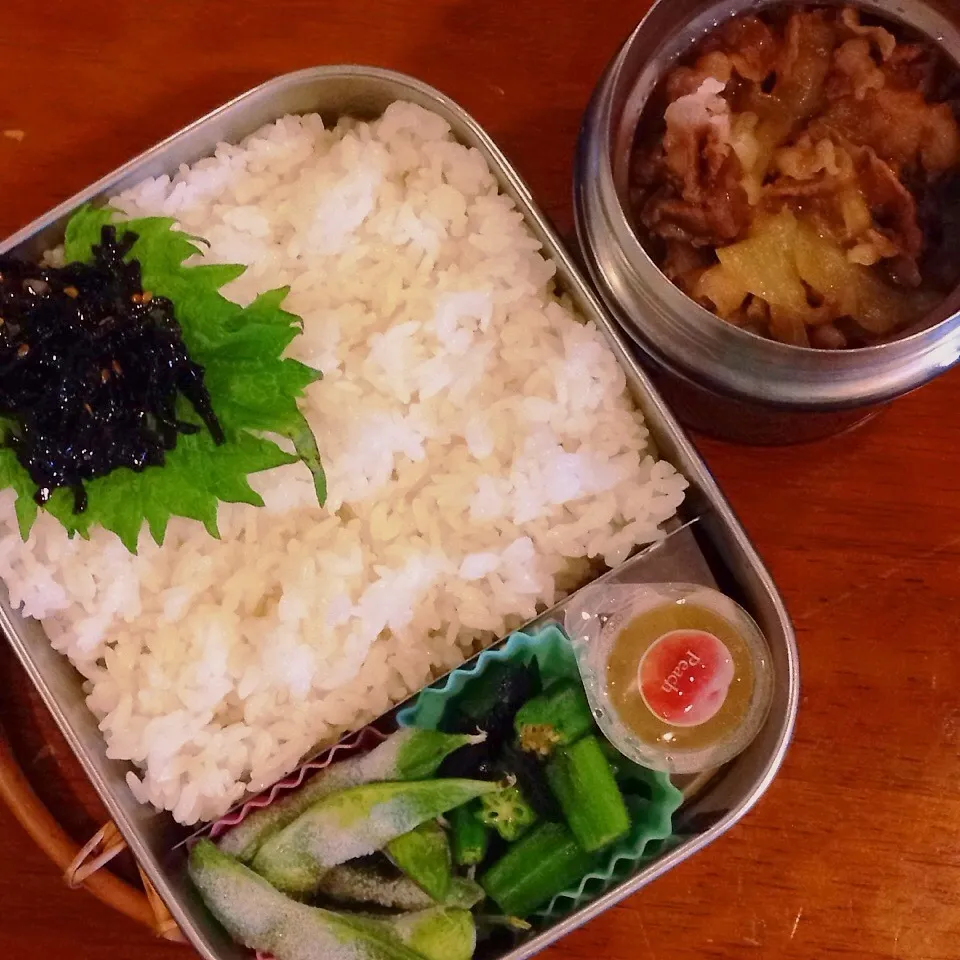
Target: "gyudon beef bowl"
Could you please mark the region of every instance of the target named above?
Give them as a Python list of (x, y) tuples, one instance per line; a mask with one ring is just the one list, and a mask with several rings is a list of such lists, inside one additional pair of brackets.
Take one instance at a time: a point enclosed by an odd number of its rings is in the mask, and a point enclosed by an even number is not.
[(798, 346), (831, 349), (865, 345), (895, 334), (923, 317), (956, 286), (960, 262), (952, 253), (959, 239), (960, 129), (948, 99), (958, 87), (958, 74), (932, 43), (919, 39), (898, 40), (897, 33), (848, 8), (778, 8), (733, 18), (708, 35), (687, 64), (671, 69), (644, 113), (631, 159), (630, 206), (643, 242), (667, 277), (700, 304), (745, 330)]
[(958, 33), (942, 16), (924, 4), (829, 5), (671, 3), (661, 0), (630, 37), (601, 81), (585, 120), (578, 159), (577, 226), (594, 278), (681, 413), (693, 425), (737, 439), (768, 441), (807, 439), (855, 422), (879, 404), (919, 385), (955, 362), (960, 346), (957, 288), (960, 281), (960, 153)]

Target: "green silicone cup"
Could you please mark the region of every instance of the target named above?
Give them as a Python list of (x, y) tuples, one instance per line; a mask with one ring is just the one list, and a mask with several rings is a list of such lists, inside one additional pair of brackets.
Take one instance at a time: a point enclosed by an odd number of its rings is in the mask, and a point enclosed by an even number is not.
[[(651, 795), (649, 800), (630, 799), (633, 826), (629, 834), (609, 851), (601, 866), (584, 877), (577, 886), (558, 894), (535, 915), (545, 921), (559, 919), (594, 899), (635, 871), (637, 866), (654, 858), (669, 844), (672, 832), (672, 816), (682, 803), (683, 795), (671, 782), (668, 774), (630, 764), (632, 777), (644, 782)], [(483, 652), (471, 663), (452, 672), (436, 685), (422, 691), (413, 705), (399, 712), (396, 719), (400, 725), (434, 729), (438, 727), (448, 701), (459, 694), (474, 679), (482, 675), (491, 663), (502, 661), (527, 664), (535, 659), (545, 683), (563, 678), (581, 680), (576, 659), (567, 636), (558, 625), (547, 625), (535, 633), (513, 633), (502, 645)]]

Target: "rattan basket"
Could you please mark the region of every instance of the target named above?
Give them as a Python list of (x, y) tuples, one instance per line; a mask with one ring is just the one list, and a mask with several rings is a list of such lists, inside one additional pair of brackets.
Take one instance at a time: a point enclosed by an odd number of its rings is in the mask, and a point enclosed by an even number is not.
[(126, 845), (113, 823), (108, 821), (83, 847), (78, 848), (39, 798), (19, 765), (0, 724), (0, 796), (36, 844), (56, 865), (63, 873), (64, 881), (72, 888), (83, 888), (103, 903), (153, 931), (157, 936), (167, 940), (185, 942), (181, 932), (147, 878), (140, 872), (143, 887), (139, 888), (127, 883), (106, 869), (108, 863), (124, 850)]

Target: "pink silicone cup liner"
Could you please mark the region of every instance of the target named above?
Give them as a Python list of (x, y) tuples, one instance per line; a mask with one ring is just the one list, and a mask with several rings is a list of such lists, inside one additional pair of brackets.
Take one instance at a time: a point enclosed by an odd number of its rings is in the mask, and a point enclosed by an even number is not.
[(208, 830), (208, 835), (213, 839), (217, 839), (244, 820), (252, 811), (270, 806), (276, 799), (297, 789), (311, 776), (337, 762), (359, 753), (367, 752), (387, 739), (387, 735), (371, 725), (348, 736), (314, 759), (303, 764), (295, 771), (213, 823)]
[[(207, 832), (212, 839), (219, 838), (245, 819), (252, 811), (270, 806), (277, 799), (297, 789), (315, 773), (351, 756), (369, 751), (387, 739), (387, 735), (373, 726), (368, 726), (346, 737), (316, 758), (301, 765), (297, 770), (213, 823)], [(256, 960), (274, 960), (272, 955), (257, 951)]]

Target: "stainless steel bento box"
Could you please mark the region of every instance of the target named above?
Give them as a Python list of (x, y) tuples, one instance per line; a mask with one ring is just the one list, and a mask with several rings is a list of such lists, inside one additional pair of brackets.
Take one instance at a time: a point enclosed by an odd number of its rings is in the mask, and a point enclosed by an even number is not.
[[(582, 314), (605, 332), (661, 452), (692, 484), (680, 520), (695, 521), (669, 541), (680, 547), (684, 563), (696, 566), (695, 576), (715, 582), (749, 609), (764, 631), (771, 646), (776, 683), (774, 705), (765, 726), (751, 747), (694, 796), (679, 816), (690, 835), (667, 853), (552, 927), (531, 936), (504, 956), (514, 960), (531, 955), (695, 853), (734, 824), (761, 796), (780, 767), (792, 730), (798, 699), (798, 661), (792, 628), (782, 602), (764, 566), (703, 462), (631, 355), (621, 332), (610, 320), (513, 167), (478, 124), (457, 105), (432, 88), (404, 75), (361, 66), (333, 66), (306, 70), (279, 77), (234, 100), (109, 175), (0, 244), (0, 252), (32, 257), (61, 242), (66, 221), (79, 204), (108, 197), (146, 178), (171, 172), (210, 153), (220, 140), (239, 140), (264, 124), (288, 113), (318, 112), (330, 119), (347, 114), (366, 119), (380, 114), (391, 101), (404, 98), (432, 110), (448, 121), (456, 138), (484, 154), (505, 193), (512, 197), (558, 268), (558, 284), (575, 301)], [(183, 871), (183, 849), (178, 845), (188, 833), (168, 816), (136, 802), (124, 782), (129, 765), (108, 759), (95, 717), (86, 709), (79, 673), (47, 643), (42, 627), (11, 610), (4, 589), (0, 606), (0, 624), (134, 854), (190, 941), (206, 960), (223, 960), (248, 954), (228, 941), (193, 893)], [(540, 618), (558, 615), (563, 605)]]

